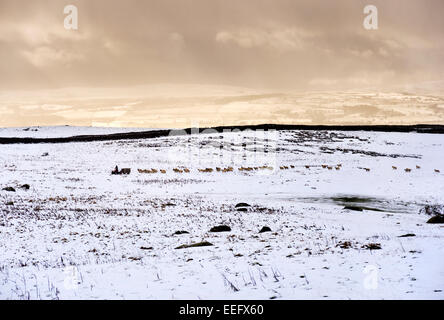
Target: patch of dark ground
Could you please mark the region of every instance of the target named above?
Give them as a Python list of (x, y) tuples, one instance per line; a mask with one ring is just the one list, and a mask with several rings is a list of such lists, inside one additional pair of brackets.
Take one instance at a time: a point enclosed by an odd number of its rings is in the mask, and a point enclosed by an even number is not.
[(371, 211), (394, 213), (415, 213), (423, 204), (389, 200), (384, 198), (379, 198), (356, 195), (337, 195), (339, 196), (327, 197), (307, 197), (294, 199), (307, 203), (331, 203), (340, 206), (345, 209), (356, 211), (370, 210)]
[(367, 156), (378, 157), (402, 158), (408, 158), (421, 159), (421, 155), (396, 154), (388, 154), (371, 151), (367, 151), (356, 149), (347, 149), (336, 147), (338, 148), (320, 147), (321, 152), (323, 152), (331, 154), (337, 152), (356, 154), (362, 154)]

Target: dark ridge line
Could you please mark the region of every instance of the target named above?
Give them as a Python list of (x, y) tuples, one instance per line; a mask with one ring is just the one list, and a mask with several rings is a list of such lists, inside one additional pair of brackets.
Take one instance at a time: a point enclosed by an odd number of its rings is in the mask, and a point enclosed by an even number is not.
[(328, 131), (358, 131), (381, 132), (395, 132), (406, 133), (410, 132), (421, 133), (444, 134), (444, 125), (426, 125), (422, 124), (414, 125), (323, 125), (292, 125), (270, 124), (261, 124), (259, 125), (223, 126), (204, 128), (166, 129), (148, 131), (120, 133), (101, 135), (84, 135), (67, 137), (51, 138), (33, 138), (27, 137), (23, 138), (17, 137), (0, 137), (0, 144), (29, 144), (52, 143), (86, 142), (103, 141), (127, 140), (144, 139), (150, 139), (169, 136), (186, 135), (201, 133), (205, 134), (210, 133), (238, 130), (274, 130), (278, 131), (289, 130)]

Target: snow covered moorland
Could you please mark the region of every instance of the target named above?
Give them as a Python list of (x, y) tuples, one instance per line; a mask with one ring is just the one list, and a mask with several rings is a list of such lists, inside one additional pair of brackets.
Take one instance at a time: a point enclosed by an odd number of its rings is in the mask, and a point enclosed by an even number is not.
[[(0, 144), (0, 299), (310, 299), (444, 299), (444, 225), (426, 223), (430, 217), (418, 211), (426, 205), (444, 204), (444, 138), (442, 134), (318, 131), (280, 131), (272, 133), (242, 131), (188, 136), (172, 136), (152, 139), (48, 144)], [(110, 175), (116, 164), (121, 168), (131, 168), (130, 175)], [(15, 136), (7, 131), (16, 129), (2, 129), (2, 136)], [(32, 136), (33, 130), (27, 130), (25, 136)], [(66, 126), (61, 135), (68, 136)]]

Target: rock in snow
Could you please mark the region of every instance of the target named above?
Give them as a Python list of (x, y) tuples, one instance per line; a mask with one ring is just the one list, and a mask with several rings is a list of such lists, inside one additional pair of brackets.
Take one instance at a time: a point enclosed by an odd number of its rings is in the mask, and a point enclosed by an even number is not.
[(444, 223), (444, 215), (437, 215), (431, 218), (426, 222), (429, 224), (439, 224)]
[(180, 230), (178, 232), (177, 230), (174, 234), (174, 235), (189, 234), (189, 232), (188, 231)]
[(236, 204), (235, 208), (248, 207), (252, 206), (246, 203), (239, 203), (237, 204)]
[(259, 233), (270, 232), (271, 232), (271, 229), (267, 226), (266, 226), (262, 227), (262, 228), (259, 232)]
[(210, 232), (226, 232), (231, 231), (231, 228), (229, 226), (223, 225), (219, 225), (221, 226), (216, 226), (210, 229)]

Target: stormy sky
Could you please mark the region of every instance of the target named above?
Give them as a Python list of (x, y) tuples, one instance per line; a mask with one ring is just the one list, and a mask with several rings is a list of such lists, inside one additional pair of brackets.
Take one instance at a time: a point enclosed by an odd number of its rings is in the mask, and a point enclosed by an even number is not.
[[(227, 86), (272, 92), (306, 92), (316, 90), (345, 90), (369, 88), (375, 91), (409, 85), (443, 80), (444, 70), (444, 18), (444, 2), (440, 0), (399, 0), (383, 1), (337, 0), (333, 1), (317, 0), (131, 0), (127, 1), (107, 0), (32, 0), (0, 0), (0, 91), (2, 98), (0, 112), (16, 107), (19, 102), (11, 92), (31, 90), (38, 103), (54, 103), (48, 91), (74, 87), (91, 88), (114, 88), (109, 92), (120, 92), (129, 87), (169, 84)], [(70, 3), (78, 8), (79, 30), (65, 30), (63, 8)], [(370, 3), (378, 8), (378, 30), (367, 30), (363, 27), (364, 7)], [(2, 124), (7, 125), (8, 121), (3, 119)], [(42, 95), (48, 95), (47, 102)]]

